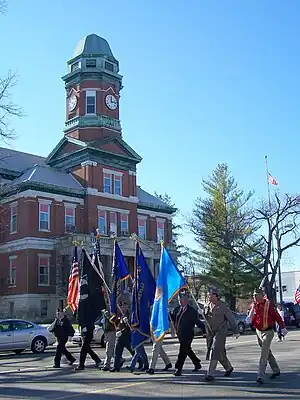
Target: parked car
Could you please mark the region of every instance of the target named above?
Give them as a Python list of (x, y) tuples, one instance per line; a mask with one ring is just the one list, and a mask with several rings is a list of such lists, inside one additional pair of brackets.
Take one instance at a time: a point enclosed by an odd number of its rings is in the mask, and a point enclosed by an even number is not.
[[(93, 340), (92, 342), (98, 344), (100, 344), (103, 349), (105, 346), (105, 335), (102, 326), (97, 324), (98, 325), (95, 325)], [(79, 330), (76, 330), (74, 335), (72, 338), (72, 343), (81, 346), (82, 342), (81, 334), (80, 334)]]
[(43, 353), (48, 345), (53, 345), (56, 341), (55, 336), (51, 333), (46, 328), (32, 322), (16, 319), (8, 319), (4, 320), (0, 320), (0, 351), (13, 351), (18, 355), (27, 349), (31, 349), (32, 353)]
[(300, 306), (299, 304), (295, 304), (291, 302), (284, 302), (283, 305), (285, 323), (287, 327), (291, 326), (295, 326), (300, 329)]
[[(233, 314), (235, 318), (239, 331), (240, 334), (243, 334), (245, 331), (250, 329), (250, 326), (246, 321), (247, 314), (246, 314), (235, 312), (232, 311)], [(195, 325), (194, 331), (195, 335), (199, 336), (203, 336), (204, 334), (202, 330), (196, 326)], [(231, 331), (231, 328), (229, 324), (229, 331)], [(200, 318), (203, 322), (203, 318), (200, 317)]]

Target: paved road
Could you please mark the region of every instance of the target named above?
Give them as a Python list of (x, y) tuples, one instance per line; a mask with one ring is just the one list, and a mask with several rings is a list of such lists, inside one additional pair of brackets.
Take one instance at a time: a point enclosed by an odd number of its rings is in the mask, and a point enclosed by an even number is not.
[[(204, 374), (207, 367), (207, 362), (203, 360), (203, 371), (192, 373), (192, 365), (188, 361), (183, 376), (178, 378), (169, 373), (158, 372), (153, 376), (149, 376), (144, 373), (131, 374), (126, 372), (114, 373), (97, 371), (89, 361), (86, 370), (82, 372), (74, 372), (72, 368), (66, 365), (59, 371), (52, 368), (54, 351), (50, 348), (41, 356), (34, 355), (29, 352), (21, 355), (0, 354), (0, 399), (16, 399), (71, 400), (88, 400), (99, 399), (103, 400), (144, 399), (157, 399), (161, 398), (165, 400), (194, 399), (204, 399), (241, 400), (246, 398), (259, 399), (300, 399), (300, 362), (299, 358), (300, 331), (292, 331), (283, 343), (274, 342), (273, 349), (282, 370), (282, 375), (278, 380), (274, 381), (267, 380), (264, 386), (260, 387), (255, 383), (259, 351), (254, 335), (243, 335), (238, 340), (229, 337), (227, 343), (228, 354), (236, 370), (231, 378), (223, 378), (223, 371), (219, 371), (216, 383), (207, 383), (203, 381)], [(165, 340), (165, 347), (174, 363), (178, 349), (177, 340)], [(205, 352), (205, 340), (200, 338), (194, 340), (193, 349), (199, 354), (200, 358), (204, 358)], [(79, 348), (71, 347), (72, 352), (78, 358)], [(99, 355), (103, 357), (104, 353), (103, 349), (97, 348)], [(162, 364), (157, 365), (161, 368)]]

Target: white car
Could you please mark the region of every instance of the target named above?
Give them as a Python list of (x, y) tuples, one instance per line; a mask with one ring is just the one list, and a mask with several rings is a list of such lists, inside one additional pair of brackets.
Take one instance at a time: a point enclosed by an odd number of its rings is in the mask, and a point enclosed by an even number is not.
[[(105, 345), (105, 335), (102, 326), (98, 325), (95, 325), (94, 333), (93, 338), (93, 343), (100, 344), (104, 349)], [(72, 338), (72, 343), (81, 346), (82, 340), (80, 332), (77, 330), (76, 330), (74, 335)]]
[(6, 319), (4, 320), (0, 320), (0, 351), (13, 351), (17, 354), (21, 353), (26, 349), (30, 349), (34, 353), (43, 353), (48, 345), (53, 345), (56, 341), (55, 336), (47, 330), (47, 328), (28, 321), (16, 319)]

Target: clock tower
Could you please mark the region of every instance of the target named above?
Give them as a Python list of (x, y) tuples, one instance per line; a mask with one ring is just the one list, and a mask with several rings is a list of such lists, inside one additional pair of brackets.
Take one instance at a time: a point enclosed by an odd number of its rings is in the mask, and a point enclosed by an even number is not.
[(119, 118), (119, 107), (120, 91), (122, 88), (122, 77), (119, 73), (119, 64), (113, 54), (107, 41), (95, 34), (91, 34), (86, 37), (77, 44), (75, 51), (71, 60), (68, 61), (68, 73), (62, 78), (65, 83), (66, 93), (66, 110), (65, 135), (85, 142), (96, 141), (110, 137), (121, 137), (121, 126)]

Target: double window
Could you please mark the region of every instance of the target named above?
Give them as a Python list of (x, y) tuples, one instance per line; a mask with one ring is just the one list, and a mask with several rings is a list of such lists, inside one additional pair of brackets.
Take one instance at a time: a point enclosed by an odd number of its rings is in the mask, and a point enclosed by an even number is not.
[(104, 171), (103, 180), (104, 178), (103, 185), (103, 189), (104, 193), (108, 193), (118, 195), (118, 196), (122, 196), (122, 175), (123, 174), (112, 171)]
[(86, 91), (86, 114), (96, 114), (96, 91)]
[(38, 255), (38, 285), (41, 286), (49, 286), (50, 284), (50, 258), (51, 256), (47, 254), (43, 255), (42, 254)]
[(41, 201), (40, 203), (39, 201), (39, 230), (42, 231), (50, 231), (50, 202), (46, 202)]

